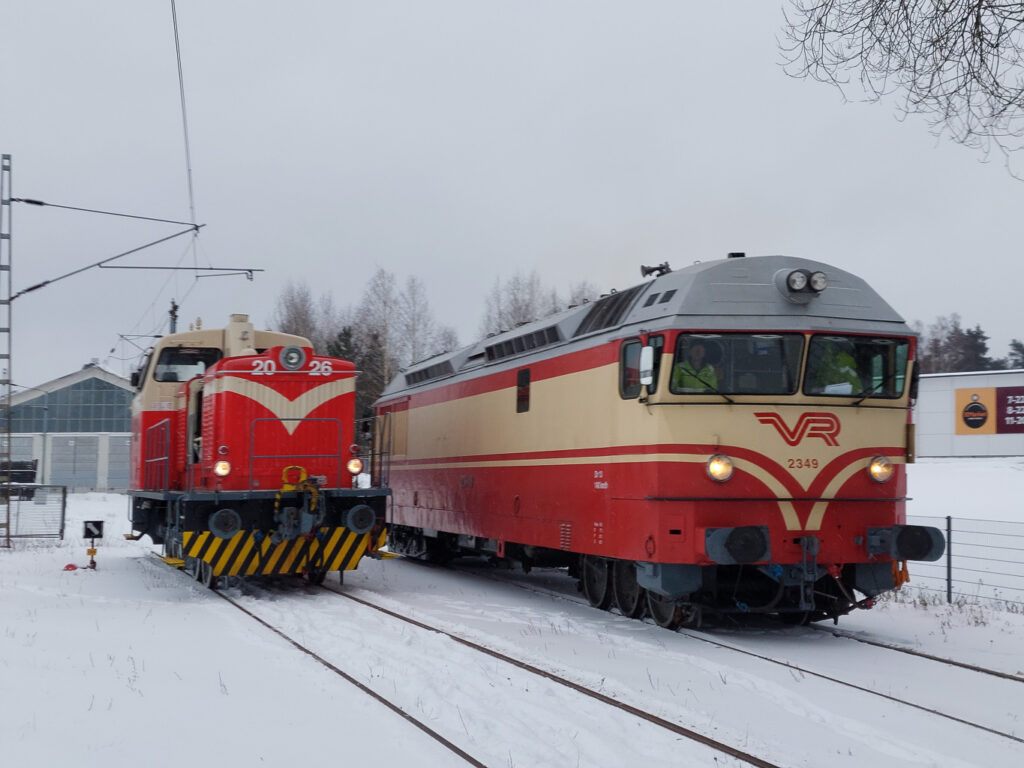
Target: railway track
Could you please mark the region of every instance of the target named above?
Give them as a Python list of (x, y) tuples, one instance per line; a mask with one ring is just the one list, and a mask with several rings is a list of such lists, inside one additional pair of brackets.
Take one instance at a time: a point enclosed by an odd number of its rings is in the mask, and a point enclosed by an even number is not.
[[(440, 628), (423, 623), (341, 591), (332, 585), (322, 585), (312, 589), (348, 600), (424, 631), (443, 636), (465, 647), (566, 688), (664, 730), (734, 758), (742, 763), (760, 768), (781, 768), (777, 764), (701, 733), (619, 701), (598, 691), (481, 645)], [(295, 638), (223, 592), (215, 591), (217, 596), (329, 670), (394, 712), (469, 764), (475, 766), (487, 766), (484, 762), (465, 751), (452, 741), (397, 704), (358, 680)]]
[[(344, 615), (349, 611), (371, 610), (379, 615), (376, 626), (381, 635), (407, 637), (417, 637), (410, 650), (417, 654), (422, 653), (423, 648), (434, 648), (426, 653), (434, 655), (434, 660), (424, 657), (425, 666), (439, 666), (431, 662), (444, 658), (446, 663), (461, 668), (467, 665), (483, 668), (487, 665), (474, 662), (467, 656), (459, 656), (446, 651), (433, 640), (423, 640), (429, 635), (417, 633), (430, 633), (446, 641), (450, 641), (477, 654), (483, 654), (502, 664), (507, 664), (531, 676), (544, 679), (549, 684), (545, 690), (550, 689), (550, 683), (565, 690), (564, 696), (580, 695), (594, 702), (599, 702), (599, 706), (613, 707), (623, 714), (622, 723), (633, 722), (628, 718), (635, 718), (644, 722), (646, 727), (653, 727), (680, 739), (685, 739), (733, 759), (725, 758), (730, 764), (734, 761), (749, 765), (773, 766), (771, 761), (736, 746), (738, 744), (746, 747), (743, 734), (737, 739), (736, 723), (728, 722), (731, 732), (724, 741), (709, 735), (706, 729), (702, 734), (702, 724), (691, 729), (642, 709), (647, 701), (646, 697), (639, 699), (633, 698), (634, 703), (641, 706), (633, 706), (616, 698), (617, 688), (613, 688), (610, 695), (565, 678), (551, 671), (526, 662), (512, 656), (526, 657), (530, 654), (519, 654), (517, 644), (513, 649), (506, 648), (512, 655), (488, 648), (478, 642), (480, 635), (474, 633), (472, 637), (461, 636), (458, 632), (448, 629), (452, 624), (445, 618), (434, 620), (422, 611), (417, 611), (417, 618), (406, 616), (402, 606), (386, 600), (386, 605), (378, 605), (373, 602), (375, 596), (371, 593), (368, 600), (363, 598), (367, 595), (356, 595), (340, 591), (332, 584), (317, 588), (293, 582), (287, 585), (295, 598), (308, 600), (307, 605), (298, 610), (305, 619), (309, 611), (324, 618)], [(472, 765), (494, 765), (496, 760), (494, 753), (485, 751), (481, 754), (469, 754), (477, 748), (469, 746), (478, 736), (470, 736), (469, 740), (461, 738), (457, 726), (453, 729), (449, 721), (448, 727), (433, 728), (420, 717), (415, 716), (407, 695), (403, 701), (402, 695), (394, 696), (388, 692), (380, 693), (386, 686), (372, 684), (373, 674), (368, 681), (364, 668), (367, 662), (362, 660), (359, 667), (354, 667), (349, 664), (334, 662), (324, 656), (334, 656), (330, 651), (318, 653), (310, 646), (329, 647), (320, 642), (303, 642), (304, 637), (291, 634), (281, 627), (293, 625), (291, 606), (286, 609), (290, 612), (276, 621), (273, 617), (273, 611), (261, 611), (259, 599), (265, 595), (269, 598), (268, 606), (278, 602), (273, 596), (281, 594), (279, 589), (274, 589), (264, 592), (257, 587), (255, 593), (251, 595), (257, 598), (255, 604), (248, 602), (244, 605), (229, 594), (220, 593), (221, 597), (265, 627), (279, 636), (298, 650), (316, 660), (332, 672), (383, 704), (448, 749), (461, 760)], [(917, 723), (925, 722), (929, 719), (940, 718), (952, 727), (960, 727), (977, 731), (977, 739), (996, 739), (1006, 745), (999, 750), (1011, 749), (1015, 751), (1024, 740), (1015, 734), (1016, 728), (1011, 724), (1004, 727), (991, 727), (1000, 725), (999, 721), (993, 719), (987, 723), (973, 720), (968, 713), (943, 711), (937, 706), (929, 706), (907, 700), (906, 698), (881, 691), (870, 685), (863, 685), (843, 679), (839, 676), (824, 673), (819, 669), (814, 669), (814, 664), (795, 664), (780, 658), (774, 658), (767, 653), (760, 653), (698, 632), (684, 631), (677, 634), (717, 647), (722, 653), (742, 655), (772, 666), (786, 669), (798, 685), (803, 678), (812, 678), (819, 682), (804, 693), (793, 691), (793, 695), (802, 697), (813, 691), (815, 696), (821, 696), (824, 691), (824, 697), (840, 702), (842, 698), (827, 693), (827, 686), (840, 686), (851, 691), (857, 691), (853, 696), (867, 696), (884, 699), (889, 702), (888, 707), (897, 706), (910, 708), (919, 711)], [(729, 661), (727, 657), (698, 655), (688, 654), (676, 644), (669, 644), (672, 649), (670, 657), (691, 658), (697, 661), (697, 666), (702, 669), (720, 666), (726, 669), (739, 669), (744, 667), (760, 681), (755, 683), (758, 687), (775, 684), (771, 680), (778, 681), (780, 675), (758, 672), (756, 667), (750, 667), (750, 661), (745, 665), (736, 661)], [(571, 595), (549, 588), (534, 589), (527, 585), (498, 577), (498, 581), (542, 595), (548, 598), (560, 599), (584, 607), (585, 603)], [(516, 690), (529, 689), (531, 698), (539, 685), (519, 683), (528, 679), (521, 674), (517, 676), (503, 671), (495, 675), (503, 681), (515, 677), (516, 682), (511, 685)], [(331, 592), (331, 599), (340, 599), (353, 605), (353, 609), (333, 609), (324, 601), (320, 599), (323, 591)], [(501, 694), (492, 690), (491, 693), (475, 696), (471, 690), (466, 690), (463, 694), (467, 699), (475, 704), (489, 697), (500, 701)], [(357, 613), (350, 613), (348, 621), (355, 627), (367, 631), (373, 631), (374, 623), (356, 619)], [(393, 679), (397, 694), (404, 685), (405, 679), (401, 670), (397, 674), (390, 669), (387, 676)], [(399, 622), (404, 626), (416, 628), (414, 635), (407, 635), (406, 631), (387, 628), (389, 622)], [(1018, 688), (1013, 684), (1022, 681), (1010, 675), (1007, 679), (990, 683)], [(946, 661), (928, 658), (926, 654), (917, 654), (922, 657), (914, 663), (927, 664), (940, 664)], [(836, 714), (842, 712), (845, 706), (865, 706), (864, 699), (859, 699), (860, 704), (856, 704), (857, 698), (850, 700), (850, 704), (837, 704)], [(674, 709), (666, 710), (664, 706), (665, 700), (662, 696), (653, 700), (655, 711), (678, 711)], [(561, 727), (562, 712), (556, 710), (551, 711), (554, 719), (551, 725), (556, 729)], [(959, 667), (958, 674), (985, 674), (985, 670), (980, 671), (969, 669), (970, 664)], [(824, 655), (839, 660), (848, 658), (848, 654), (839, 649)], [(456, 568), (453, 573), (459, 578), (478, 579), (480, 574), (459, 573)], [(799, 642), (806, 642), (814, 633), (808, 632), (793, 639)], [(508, 699), (505, 705), (520, 709), (524, 708), (524, 699), (517, 704)], [(388, 640), (381, 647), (381, 653), (390, 654)], [(561, 665), (557, 660), (553, 662), (560, 669), (564, 668), (573, 669), (569, 660), (570, 666), (565, 667), (563, 658)], [(583, 709), (582, 705), (569, 703), (567, 707), (574, 710)], [(640, 691), (644, 688), (630, 686), (623, 690)], [(959, 690), (960, 683), (955, 683), (950, 686), (951, 691)], [(690, 709), (679, 699), (673, 706), (684, 705), (684, 711)], [(534, 703), (526, 702), (525, 709), (535, 709)], [(852, 666), (863, 665), (863, 660), (852, 661)], [(550, 699), (544, 699), (544, 707), (550, 706)], [(350, 671), (357, 668), (361, 670), (358, 676)], [(717, 725), (708, 729), (712, 732), (719, 729)], [(1013, 708), (1012, 702), (1007, 700), (1006, 706)], [(662, 631), (648, 625), (648, 630)], [(881, 711), (886, 711), (880, 704), (876, 707)], [(485, 715), (478, 719), (485, 720), (491, 715)], [(603, 688), (603, 682), (596, 684), (598, 688)], [(800, 652), (790, 644), (789, 649)], [(798, 759), (796, 764), (807, 764)], [(887, 684), (885, 678), (881, 678), (882, 683)], [(584, 624), (593, 623), (583, 619)], [(616, 724), (616, 728), (627, 727)], [(783, 738), (778, 744), (786, 743)], [(585, 646), (580, 653), (586, 653)], [(535, 652), (531, 658), (538, 658)], [(462, 591), (455, 589), (452, 594)], [(316, 623), (316, 619), (311, 619), (311, 623)], [(339, 643), (344, 643), (343, 639), (339, 638)], [(936, 675), (946, 675), (939, 671)], [(458, 688), (462, 692), (461, 681)], [(757, 743), (762, 742), (755, 736)], [(655, 743), (656, 737), (649, 742)], [(933, 724), (926, 728), (935, 728)], [(515, 764), (509, 759), (508, 764)], [(250, 592), (247, 586), (244, 591)], [(412, 686), (416, 687), (415, 679)], [(342, 667), (349, 669), (348, 673)], [(937, 726), (940, 721), (934, 721)], [(474, 729), (474, 734), (480, 733)], [(396, 668), (401, 669), (400, 663)], [(540, 661), (542, 665), (547, 661)], [(629, 728), (636, 728), (630, 724)], [(437, 684), (427, 683), (432, 686)], [(228, 593), (234, 593), (233, 589)], [(592, 702), (590, 709), (594, 707)], [(413, 663), (419, 664), (418, 660)]]
[(857, 634), (832, 627), (811, 624), (808, 629), (829, 634), (835, 637), (851, 640), (863, 644), (933, 661), (1014, 682), (1024, 683), (1024, 675), (1009, 673), (926, 653), (899, 645), (866, 638)]
[[(884, 692), (870, 686), (860, 684), (798, 664), (726, 642), (702, 631), (682, 628), (675, 633), (708, 645), (780, 666), (799, 674), (817, 678), (936, 716), (1017, 743), (1024, 744), (1024, 737), (995, 728), (943, 710)], [(819, 627), (811, 624), (810, 629), (884, 650), (906, 654), (942, 666), (1016, 683), (1024, 683), (1024, 677), (941, 657), (892, 644), (867, 639), (830, 627)], [(580, 605), (588, 606), (584, 599), (549, 588), (534, 588), (530, 584), (494, 576), (495, 580), (529, 591)], [(476, 578), (481, 574), (473, 573), (471, 577)]]
[(617, 700), (605, 694), (523, 661), (516, 659), (436, 626), (429, 625), (341, 591), (325, 584), (324, 590), (345, 599), (350, 600), (418, 628), (444, 636), (459, 644), (533, 674), (546, 679), (675, 734), (712, 748), (717, 751), (731, 756), (748, 764), (765, 768), (777, 768), (775, 764), (720, 741)]
[(405, 711), (400, 707), (361, 682), (285, 632), (264, 619), (238, 602), (220, 591), (214, 591), (215, 594), (274, 634), (283, 639), (296, 649), (313, 659), (335, 674), (396, 714), (469, 764), (478, 768), (486, 768), (486, 764), (482, 762), (463, 750), (418, 718)]

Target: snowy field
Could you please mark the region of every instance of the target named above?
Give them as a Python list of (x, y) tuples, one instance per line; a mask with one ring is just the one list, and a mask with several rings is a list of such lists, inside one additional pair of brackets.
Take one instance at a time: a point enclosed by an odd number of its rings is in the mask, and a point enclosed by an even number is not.
[[(127, 499), (115, 494), (71, 495), (65, 541), (20, 541), (0, 554), (0, 751), (4, 766), (274, 766), (310, 763), (446, 766), (466, 764), (400, 718), (210, 593), (153, 558), (143, 542), (125, 542)], [(346, 578), (346, 591), (516, 656), (784, 766), (1019, 766), (1024, 745), (866, 694), (838, 693), (819, 679), (729, 651), (683, 632), (675, 633), (584, 606), (564, 576), (542, 572), (530, 580), (517, 573), (501, 577), (431, 569), (399, 559), (364, 563)], [(489, 766), (735, 765), (740, 763), (669, 734), (657, 733), (597, 703), (570, 697), (563, 690), (470, 651), (438, 635), (409, 630), (352, 603), (304, 592), (252, 596), (230, 589), (250, 607), (361, 681), (446, 735)], [(971, 678), (899, 655), (799, 627), (708, 631), (706, 639), (857, 680), (863, 688), (953, 709), (964, 721), (979, 717), (1005, 733), (1024, 737), (1024, 683)], [(950, 658), (1024, 676), (1024, 616), (1010, 603), (975, 598), (947, 606), (932, 593), (917, 594), (912, 585), (899, 598), (840, 620), (840, 628)], [(1024, 460), (926, 460), (910, 467), (911, 515), (1024, 522)], [(88, 563), (82, 520), (106, 521), (95, 570), (63, 570)], [(529, 583), (543, 585), (543, 594), (521, 588)]]

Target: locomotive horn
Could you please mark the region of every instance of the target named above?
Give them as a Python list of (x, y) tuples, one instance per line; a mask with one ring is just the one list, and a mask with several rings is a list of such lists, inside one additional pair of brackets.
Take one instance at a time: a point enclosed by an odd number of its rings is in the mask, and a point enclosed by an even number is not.
[(641, 277), (647, 277), (652, 274), (656, 276), (661, 276), (672, 271), (667, 261), (666, 261), (656, 266), (649, 266), (641, 265)]

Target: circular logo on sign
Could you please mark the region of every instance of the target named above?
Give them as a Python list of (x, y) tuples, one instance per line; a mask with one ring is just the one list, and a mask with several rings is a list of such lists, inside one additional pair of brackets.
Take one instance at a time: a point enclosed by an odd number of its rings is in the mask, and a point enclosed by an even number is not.
[(987, 409), (982, 403), (978, 402), (978, 395), (972, 395), (972, 402), (963, 409), (962, 418), (967, 427), (974, 429), (979, 429), (987, 422)]

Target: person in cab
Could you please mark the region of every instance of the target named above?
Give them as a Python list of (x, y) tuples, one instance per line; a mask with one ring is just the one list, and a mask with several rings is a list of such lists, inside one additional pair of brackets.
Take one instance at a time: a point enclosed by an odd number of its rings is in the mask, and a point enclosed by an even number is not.
[(861, 391), (862, 383), (857, 371), (857, 366), (850, 341), (843, 339), (833, 339), (826, 342), (823, 355), (817, 365), (813, 391), (818, 393), (838, 395), (855, 395)]
[(700, 392), (713, 391), (717, 389), (717, 375), (714, 368), (706, 361), (706, 352), (704, 344), (699, 341), (692, 341), (688, 346), (683, 360), (674, 365), (671, 383), (671, 390), (677, 392)]

